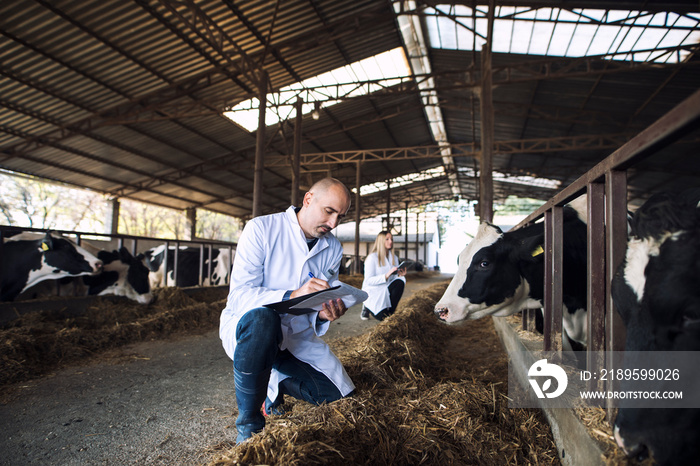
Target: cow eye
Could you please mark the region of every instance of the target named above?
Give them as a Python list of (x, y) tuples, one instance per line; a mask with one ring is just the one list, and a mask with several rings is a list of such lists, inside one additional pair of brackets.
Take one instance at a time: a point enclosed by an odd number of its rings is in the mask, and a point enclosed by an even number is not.
[(489, 266), (490, 265), (489, 261), (485, 260), (482, 260), (479, 264), (479, 265), (481, 268), (485, 268)]

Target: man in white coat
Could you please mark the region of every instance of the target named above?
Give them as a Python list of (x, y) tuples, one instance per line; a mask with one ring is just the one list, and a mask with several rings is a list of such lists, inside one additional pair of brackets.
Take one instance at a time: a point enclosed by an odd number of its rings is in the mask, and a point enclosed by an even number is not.
[(336, 284), (343, 250), (340, 243), (330, 232), (349, 211), (351, 195), (341, 182), (333, 178), (326, 178), (314, 184), (304, 196), (301, 208), (291, 207), (284, 212), (255, 218), (248, 222), (239, 239), (232, 271), (230, 289), (226, 306), (221, 315), (220, 334), (224, 349), (233, 361), (236, 400), (239, 412), (236, 422), (238, 443), (261, 431), (265, 423), (261, 408), (268, 414), (277, 412), (285, 394), (313, 403), (331, 402), (351, 394), (355, 387), (340, 362), (320, 336), (326, 333), (331, 322), (340, 317), (347, 311), (341, 299), (325, 302), (322, 310), (299, 315), (281, 314), (265, 305), (323, 290)]

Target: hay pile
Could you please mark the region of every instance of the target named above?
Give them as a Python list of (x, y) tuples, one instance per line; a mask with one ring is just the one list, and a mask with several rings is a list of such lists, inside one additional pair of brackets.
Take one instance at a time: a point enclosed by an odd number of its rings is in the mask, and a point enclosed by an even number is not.
[[(361, 289), (364, 278), (364, 274), (353, 274), (349, 275), (340, 275), (338, 279), (342, 282), (357, 288)], [(409, 279), (416, 279), (431, 278), (438, 274), (438, 272), (430, 271), (414, 272), (416, 271), (409, 271), (407, 277)]]
[(221, 452), (211, 464), (326, 465), (368, 464), (376, 465), (459, 464), (499, 465), (506, 464), (559, 464), (557, 452), (549, 427), (540, 411), (507, 408), (507, 358), (501, 347), (490, 319), (472, 321), (458, 327), (441, 324), (432, 315), (433, 306), (445, 290), (446, 283), (429, 288), (400, 306), (396, 315), (377, 325), (369, 334), (335, 341), (331, 344), (357, 387), (355, 396), (319, 407), (287, 398), (285, 415), (270, 417), (263, 433), (238, 446), (222, 445), (217, 447)]
[(151, 305), (146, 306), (124, 298), (113, 297), (95, 300), (84, 315), (77, 317), (70, 317), (59, 312), (40, 312), (28, 313), (0, 328), (0, 386), (36, 378), (65, 365), (106, 350), (130, 343), (166, 336), (185, 331), (190, 332), (194, 329), (208, 330), (218, 325), (220, 314), (225, 304), (225, 292), (215, 289), (197, 291), (190, 296), (177, 288), (163, 288), (154, 290), (155, 300)]
[(338, 279), (342, 282), (352, 286), (361, 289), (364, 278), (364, 274), (354, 274), (350, 275), (340, 275)]

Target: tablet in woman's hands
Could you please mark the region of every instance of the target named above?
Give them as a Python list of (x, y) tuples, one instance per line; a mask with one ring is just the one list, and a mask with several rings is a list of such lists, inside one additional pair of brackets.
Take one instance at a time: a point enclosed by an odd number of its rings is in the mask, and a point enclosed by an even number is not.
[(404, 260), (397, 266), (397, 270), (393, 271), (391, 275), (397, 274), (398, 270), (406, 268), (412, 261), (408, 260)]

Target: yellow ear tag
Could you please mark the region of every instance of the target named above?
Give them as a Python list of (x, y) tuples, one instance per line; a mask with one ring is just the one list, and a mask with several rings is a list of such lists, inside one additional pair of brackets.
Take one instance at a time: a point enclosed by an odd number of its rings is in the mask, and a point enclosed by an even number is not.
[(535, 257), (543, 253), (544, 251), (541, 245), (537, 246), (532, 252), (531, 254), (534, 258)]
[(47, 251), (49, 250), (49, 247), (47, 243), (43, 242), (42, 242), (41, 246), (42, 250)]

